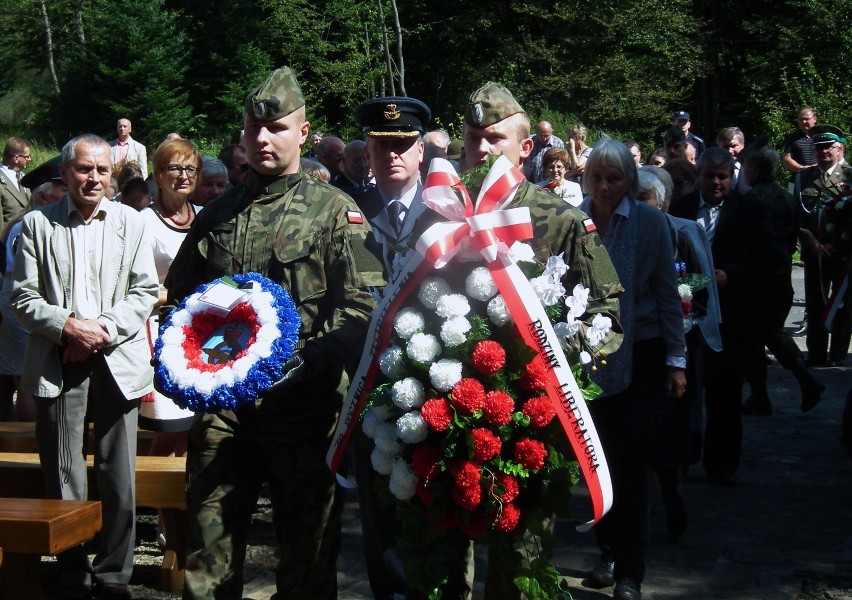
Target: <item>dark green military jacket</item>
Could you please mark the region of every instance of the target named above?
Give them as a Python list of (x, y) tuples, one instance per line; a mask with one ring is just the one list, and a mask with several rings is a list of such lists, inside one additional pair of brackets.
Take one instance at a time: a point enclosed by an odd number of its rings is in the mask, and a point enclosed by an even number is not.
[[(384, 285), (381, 263), (364, 246), (369, 226), (352, 200), (338, 189), (300, 172), (280, 179), (265, 179), (252, 171), (244, 185), (232, 188), (200, 212), (172, 264), (165, 282), (168, 292), (167, 308), (175, 306), (199, 285), (229, 274), (258, 272), (285, 287), (294, 300), (301, 318), (299, 349), (315, 377), (327, 369), (354, 368), (360, 356), (371, 312), (376, 305), (369, 288)], [(328, 381), (334, 389), (339, 382)]]

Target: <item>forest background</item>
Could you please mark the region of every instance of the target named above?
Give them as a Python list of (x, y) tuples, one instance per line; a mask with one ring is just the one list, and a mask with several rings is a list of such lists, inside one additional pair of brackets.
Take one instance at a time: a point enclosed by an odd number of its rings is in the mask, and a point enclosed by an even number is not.
[(731, 125), (742, 127), (748, 141), (763, 135), (780, 151), (783, 136), (793, 130), (799, 106), (814, 106), (819, 121), (852, 130), (850, 103), (851, 0), (471, 0), (0, 0), (0, 133), (25, 137), (46, 148), (58, 148), (75, 133), (92, 132), (114, 139), (116, 118), (123, 116), (133, 121), (133, 137), (152, 148), (172, 130), (193, 140), (209, 155), (239, 135), (243, 97), (275, 67), (286, 64), (295, 68), (306, 97), (311, 128), (349, 140), (359, 136), (352, 114), (361, 101), (380, 95), (407, 95), (421, 99), (433, 109), (433, 127), (443, 127), (459, 138), (462, 114), (469, 94), (488, 80), (499, 81), (512, 90), (533, 121), (549, 119), (560, 138), (573, 123), (584, 123), (592, 134), (639, 140), (645, 154), (655, 146), (676, 108), (692, 114), (693, 130), (711, 145), (719, 128)]

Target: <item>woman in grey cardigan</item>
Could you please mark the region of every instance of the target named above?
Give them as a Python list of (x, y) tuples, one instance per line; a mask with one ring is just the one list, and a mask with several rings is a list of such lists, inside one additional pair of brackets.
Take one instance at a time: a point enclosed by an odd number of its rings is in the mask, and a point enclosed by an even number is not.
[(637, 190), (637, 168), (627, 147), (619, 141), (605, 140), (596, 145), (587, 162), (584, 175), (584, 190), (587, 196), (580, 207), (591, 217), (610, 255), (625, 291), (620, 297), (624, 344), (594, 376), (604, 395), (590, 405), (611, 471), (614, 493), (613, 507), (594, 529), (602, 552), (602, 563), (589, 574), (585, 584), (591, 587), (606, 587), (615, 583), (614, 598), (622, 600), (638, 600), (645, 571), (645, 559), (648, 543), (648, 503), (649, 489), (646, 469), (649, 453), (658, 449), (659, 440), (651, 439), (652, 419), (669, 397), (679, 398), (684, 394), (686, 357), (681, 303), (677, 289), (673, 246), (665, 217), (659, 210), (634, 200)]

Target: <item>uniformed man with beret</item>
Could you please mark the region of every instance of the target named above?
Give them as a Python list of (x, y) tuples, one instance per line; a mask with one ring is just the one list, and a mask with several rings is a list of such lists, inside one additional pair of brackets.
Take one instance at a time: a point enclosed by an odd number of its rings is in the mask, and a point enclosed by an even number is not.
[[(552, 256), (561, 255), (570, 267), (561, 283), (570, 291), (579, 282), (590, 290), (584, 323), (589, 323), (598, 313), (612, 319), (613, 327), (602, 343), (601, 349), (608, 355), (617, 350), (621, 343), (623, 334), (619, 321), (619, 295), (623, 290), (606, 249), (587, 216), (558, 197), (524, 179), (507, 209), (526, 207), (530, 210), (534, 234), (528, 242), (533, 248), (536, 259), (543, 265)], [(485, 164), (488, 156), (502, 154), (521, 170), (533, 147), (528, 116), (509, 90), (499, 83), (489, 82), (471, 94), (464, 116), (464, 139), (463, 170), (475, 169)], [(518, 598), (520, 595), (511, 578), (512, 574), (496, 555), (490, 555), (484, 596), (489, 599)], [(449, 573), (450, 584), (444, 591), (443, 598), (461, 599), (469, 597), (471, 576), (466, 572), (471, 556), (470, 551), (460, 551), (454, 572)], [(471, 197), (476, 198), (479, 190), (469, 189)], [(422, 552), (431, 552), (425, 545)]]
[(848, 202), (840, 200), (852, 192), (852, 168), (843, 161), (846, 137), (839, 128), (829, 125), (818, 125), (809, 129), (818, 163), (795, 174), (794, 197), (798, 202), (802, 221), (799, 240), (805, 271), (805, 303), (809, 322), (806, 338), (809, 367), (840, 366), (844, 363), (852, 335), (852, 302), (847, 289), (847, 300), (834, 318), (830, 332), (825, 326), (823, 318), (828, 300), (840, 286), (850, 257), (850, 222)]
[(247, 533), (261, 484), (268, 482), (280, 559), (276, 575), (278, 597), (290, 599), (330, 600), (337, 597), (336, 563), (340, 547), (341, 497), (324, 459), (348, 384), (347, 370), (359, 359), (353, 348), (362, 347), (374, 301), (368, 288), (384, 284), (381, 264), (365, 245), (370, 229), (352, 200), (334, 187), (301, 173), (300, 148), (310, 135), (302, 92), (292, 69), (282, 66), (246, 97), (243, 141), (251, 168), (244, 184), (236, 186), (207, 206), (197, 219), (174, 260), (166, 281), (169, 306), (174, 306), (199, 285), (233, 273), (259, 272), (287, 288), (302, 319), (296, 353), (285, 363), (283, 377), (253, 405), (214, 414), (197, 414), (190, 431), (187, 464), (190, 523), (184, 598), (241, 599)]

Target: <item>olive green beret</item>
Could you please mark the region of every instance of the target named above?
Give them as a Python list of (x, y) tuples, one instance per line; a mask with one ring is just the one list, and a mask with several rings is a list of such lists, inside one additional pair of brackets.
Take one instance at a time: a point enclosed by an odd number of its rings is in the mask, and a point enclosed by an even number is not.
[(247, 116), (259, 121), (275, 121), (292, 113), (306, 104), (300, 87), (294, 72), (290, 68), (285, 66), (276, 70), (259, 86), (246, 97), (244, 108)]
[(834, 126), (828, 125), (818, 125), (811, 128), (810, 132), (813, 144), (831, 144), (838, 143), (845, 144), (846, 140), (842, 130)]
[(499, 122), (515, 114), (525, 112), (509, 90), (499, 83), (489, 82), (486, 85), (471, 94), (465, 114), (464, 123), (472, 127), (482, 129)]

